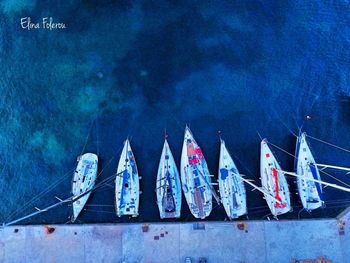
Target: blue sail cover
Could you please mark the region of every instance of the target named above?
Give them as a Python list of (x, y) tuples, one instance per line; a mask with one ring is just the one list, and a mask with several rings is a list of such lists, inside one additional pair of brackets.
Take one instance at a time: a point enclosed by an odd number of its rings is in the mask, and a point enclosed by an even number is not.
[[(314, 179), (319, 180), (316, 166), (315, 167), (314, 163), (310, 163), (309, 166), (312, 173)], [(316, 188), (319, 195), (321, 201), (323, 201), (323, 196), (322, 187), (320, 183), (315, 182)]]
[(224, 180), (228, 177), (228, 170), (224, 168), (220, 169), (220, 171), (221, 179)]
[(125, 206), (124, 199), (125, 188), (125, 184), (128, 183), (129, 175), (128, 170), (124, 170), (122, 177), (123, 175), (123, 184), (121, 196), (120, 201), (120, 207), (121, 207)]

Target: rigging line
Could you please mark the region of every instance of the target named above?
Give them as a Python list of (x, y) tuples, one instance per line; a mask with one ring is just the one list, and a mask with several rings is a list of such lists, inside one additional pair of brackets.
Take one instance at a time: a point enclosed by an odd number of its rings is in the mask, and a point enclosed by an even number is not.
[(350, 153), (350, 150), (347, 149), (336, 145), (325, 141), (317, 138), (310, 135), (306, 134), (306, 136), (319, 142), (321, 142), (327, 145), (331, 146), (340, 150), (342, 150), (348, 153)]
[[(8, 223), (4, 223), (4, 225), (11, 225), (31, 217), (41, 213), (47, 211), (60, 205), (61, 204), (70, 202), (74, 202), (77, 200), (78, 200), (87, 194), (100, 187), (109, 180), (113, 179), (115, 175), (112, 175), (107, 178), (103, 180), (98, 184), (89, 190), (77, 196), (72, 196), (65, 199), (50, 206), (35, 212), (28, 215), (12, 221)], [(101, 172), (102, 174), (103, 169), (107, 166), (114, 157), (112, 157), (108, 163), (102, 170)]]
[(97, 153), (99, 156), (99, 137), (98, 122), (98, 116), (97, 114), (95, 121), (95, 125), (96, 139)]
[(258, 180), (258, 177), (254, 174), (253, 174), (249, 168), (246, 168), (248, 167), (244, 165), (244, 164), (235, 154), (231, 153), (230, 153), (237, 161), (238, 159), (238, 161), (243, 168), (252, 176), (257, 180)]
[(322, 209), (330, 209), (339, 208), (348, 207), (348, 205), (333, 205), (335, 206), (330, 205), (328, 206), (327, 206), (324, 208)]
[[(19, 213), (20, 211), (18, 210), (26, 209), (39, 198), (41, 197), (50, 191), (65, 179), (75, 168), (74, 168), (69, 171), (61, 178), (54, 183), (48, 188), (43, 191), (33, 198), (23, 206), (17, 209), (8, 216), (7, 219)], [(91, 130), (94, 123), (94, 121), (93, 120), (90, 126), (89, 131), (89, 132), (86, 138), (84, 147), (83, 148), (80, 155), (83, 153), (86, 147)]]
[(295, 117), (293, 115), (292, 119), (293, 118), (295, 124), (298, 129), (298, 132), (302, 131), (301, 130), (301, 125), (300, 127)]
[[(215, 190), (215, 189), (212, 184), (208, 182), (206, 178), (209, 177), (210, 179), (210, 175), (206, 175), (199, 169), (197, 169), (202, 176), (203, 179), (206, 185), (211, 191), (212, 196), (213, 196), (219, 206), (220, 204), (220, 199)], [(211, 183), (211, 178), (210, 181)]]
[[(323, 170), (318, 169), (318, 171), (323, 173), (337, 181), (349, 187), (350, 187), (350, 184), (348, 184), (345, 182), (334, 176), (332, 176), (332, 175), (328, 173)], [(297, 159), (296, 156), (287, 151), (280, 147), (268, 141), (268, 143), (285, 153)]]
[(80, 155), (82, 155), (87, 145), (89, 137), (90, 137), (90, 135), (94, 122), (95, 124), (95, 119), (93, 120), (92, 121), (90, 125), (90, 129), (89, 127), (88, 133), (85, 140), (85, 143), (81, 152)]
[[(74, 171), (74, 168), (70, 170), (65, 173), (62, 177), (57, 180), (47, 188), (40, 193), (38, 195), (33, 197), (32, 200), (34, 199), (34, 200), (40, 196), (42, 196), (42, 195), (47, 193), (48, 192), (60, 183), (63, 182), (64, 179)], [(30, 200), (29, 202), (31, 202)]]
[(264, 219), (264, 218), (269, 216), (269, 215), (273, 216), (272, 213), (269, 213), (267, 214), (260, 219)]
[(183, 131), (183, 127), (177, 119), (176, 117), (175, 119), (175, 116), (171, 114), (168, 115), (175, 121), (175, 122), (181, 131), (182, 129)]
[(69, 170), (69, 171), (56, 181), (47, 188), (34, 197), (26, 203), (23, 206), (19, 207), (8, 215), (6, 219), (7, 220), (12, 217), (18, 214), (22, 210), (26, 209), (36, 201), (40, 198), (44, 196), (45, 194), (49, 193), (52, 189), (58, 185), (66, 179), (74, 169)]
[(101, 213), (115, 214), (115, 212), (108, 211), (98, 210), (88, 209), (84, 209), (84, 211), (92, 212)]
[(264, 140), (263, 139), (261, 135), (258, 130), (256, 131), (260, 139), (260, 140)]
[(302, 211), (307, 211), (303, 209), (306, 209), (304, 207), (298, 211), (298, 221), (300, 219), (300, 215)]
[(99, 183), (92, 188), (77, 196), (72, 196), (65, 199), (48, 207), (41, 210), (33, 213), (26, 216), (13, 221), (5, 224), (6, 225), (11, 225), (16, 223), (33, 216), (47, 211), (64, 203), (71, 202), (73, 203), (89, 193), (104, 186), (105, 183), (114, 178), (114, 175), (112, 175), (110, 176)]
[(323, 170), (318, 170), (321, 172), (332, 178), (337, 181), (349, 187), (350, 187), (350, 184), (347, 183), (334, 176), (332, 176), (332, 175), (328, 173)]
[[(34, 202), (39, 198), (50, 191), (56, 186), (60, 183), (68, 176), (69, 172), (73, 171), (76, 168), (74, 168), (68, 172), (61, 178), (54, 183), (48, 188), (43, 191), (36, 196), (32, 198), (29, 202), (26, 203), (26, 205), (21, 207), (17, 209), (8, 216), (7, 219), (17, 214), (18, 214), (19, 210), (23, 210), (27, 208)], [(80, 155), (82, 155), (86, 147), (91, 130), (94, 123), (94, 121), (93, 120), (90, 126), (89, 131), (89, 132), (86, 138), (85, 143)]]
[(248, 206), (248, 209), (258, 209), (265, 208), (268, 206), (266, 205), (262, 205), (264, 206), (251, 207), (249, 208)]
[(295, 158), (296, 158), (296, 156), (280, 147), (274, 144), (269, 141), (266, 142), (269, 144), (270, 144), (276, 148), (289, 155)]
[[(282, 124), (290, 133), (296, 137), (298, 136), (284, 123), (286, 122), (283, 122), (279, 115), (276, 111), (277, 110), (273, 110), (273, 111), (275, 114), (277, 118)], [(269, 115), (271, 114), (266, 113)]]
[[(107, 167), (111, 164), (112, 160), (116, 157), (112, 156), (114, 157), (111, 157), (107, 163), (98, 174), (96, 177), (96, 179), (102, 174), (106, 167)], [(114, 175), (117, 176), (117, 174)]]
[(335, 199), (333, 200), (331, 199), (328, 201), (325, 202), (340, 202), (345, 201), (343, 202), (348, 201), (350, 201), (350, 199), (346, 199), (348, 198), (344, 199)]
[(85, 207), (114, 207), (114, 205), (99, 204), (86, 204)]

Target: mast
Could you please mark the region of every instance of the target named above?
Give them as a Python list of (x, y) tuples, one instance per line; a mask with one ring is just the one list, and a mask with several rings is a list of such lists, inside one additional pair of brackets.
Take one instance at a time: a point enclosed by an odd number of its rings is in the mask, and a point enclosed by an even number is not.
[(338, 189), (343, 191), (350, 192), (350, 188), (343, 187), (336, 184), (328, 183), (320, 180), (309, 178), (303, 177), (305, 176), (297, 175), (296, 173), (284, 171), (280, 171), (283, 172), (285, 172), (284, 173), (292, 176), (301, 178), (302, 179), (316, 182), (324, 185)]
[(34, 216), (42, 213), (52, 209), (62, 204), (72, 202), (72, 203), (78, 200), (87, 194), (103, 186), (116, 176), (118, 176), (122, 173), (114, 175), (113, 175), (105, 179), (98, 184), (96, 185), (92, 188), (77, 196), (71, 196), (65, 199), (59, 199), (60, 201), (43, 209), (40, 209), (37, 211), (22, 217), (14, 220), (7, 223), (4, 222), (2, 225), (3, 227), (12, 225)]
[(350, 173), (350, 168), (338, 166), (329, 165), (316, 163), (316, 166), (324, 167), (320, 170), (325, 170), (323, 169), (329, 168), (334, 169), (348, 171), (346, 172)]
[(93, 190), (93, 188), (79, 195), (75, 198), (72, 196), (63, 200), (60, 201), (43, 209), (39, 209), (39, 210), (30, 214), (17, 219), (9, 222), (7, 223), (3, 223), (3, 226), (8, 226), (12, 225), (29, 218), (47, 211), (52, 209), (64, 203), (73, 202), (81, 198)]
[(261, 187), (259, 187), (251, 182), (250, 180), (246, 179), (240, 174), (241, 175), (236, 174), (235, 175), (240, 177), (243, 181), (251, 186), (255, 189), (266, 195), (267, 195), (274, 199), (277, 203), (281, 204), (281, 201), (280, 201), (273, 196), (263, 188)]
[[(208, 183), (206, 179), (204, 174), (198, 169), (198, 172), (199, 170), (201, 176), (202, 176), (205, 183), (211, 190), (212, 195), (218, 204), (220, 204), (220, 199), (217, 194), (214, 188), (213, 189), (213, 185)], [(212, 175), (206, 175), (210, 177)]]

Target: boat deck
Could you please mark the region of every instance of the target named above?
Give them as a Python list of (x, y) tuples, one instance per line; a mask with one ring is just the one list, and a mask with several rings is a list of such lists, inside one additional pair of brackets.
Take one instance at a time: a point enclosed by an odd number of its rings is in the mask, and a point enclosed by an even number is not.
[(76, 262), (185, 262), (185, 257), (191, 257), (194, 262), (198, 262), (200, 257), (205, 257), (208, 262), (290, 262), (294, 259), (314, 259), (321, 256), (325, 256), (333, 262), (347, 262), (350, 257), (350, 210), (336, 219), (267, 221), (178, 223), (136, 224), (52, 225), (56, 230), (50, 234), (46, 233), (43, 225), (15, 226), (0, 229), (0, 262)]

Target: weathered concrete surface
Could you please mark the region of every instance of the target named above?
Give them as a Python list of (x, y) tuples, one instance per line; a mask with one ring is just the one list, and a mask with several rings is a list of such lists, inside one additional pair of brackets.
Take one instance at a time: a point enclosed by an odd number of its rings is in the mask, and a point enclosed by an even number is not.
[[(338, 229), (340, 233), (340, 241), (341, 249), (344, 261), (345, 262), (350, 262), (350, 247), (349, 249), (350, 243), (350, 207), (349, 207), (340, 214), (336, 219), (337, 219), (337, 223)], [(340, 231), (343, 230), (344, 232)]]
[[(205, 257), (210, 262), (228, 262), (232, 263), (251, 262), (290, 262), (292, 258), (301, 259), (318, 257), (323, 255), (337, 263), (350, 262), (350, 227), (345, 223), (345, 234), (339, 234), (338, 228), (339, 222), (348, 221), (350, 217), (346, 214), (337, 219), (321, 220), (277, 221), (245, 221), (245, 230), (239, 230), (237, 226), (238, 222), (204, 222), (205, 229), (194, 229), (194, 223), (149, 224), (148, 232), (142, 232), (142, 224), (123, 224), (83, 225), (56, 225), (54, 233), (46, 234), (43, 226), (17, 226), (0, 229), (0, 262), (8, 263), (17, 262), (23, 263), (42, 262), (82, 263), (99, 262), (183, 262), (187, 256), (192, 258), (197, 263), (200, 257)], [(19, 230), (15, 234), (15, 229)]]
[[(340, 244), (340, 237), (338, 231), (336, 219), (323, 219), (321, 220), (298, 220), (285, 221), (280, 223), (273, 221), (265, 222), (265, 238), (266, 250), (268, 262), (289, 262), (284, 259), (292, 259), (290, 258), (303, 259), (307, 258), (310, 259), (320, 256), (325, 256), (335, 262), (350, 262), (343, 260)], [(350, 244), (348, 244), (346, 248), (350, 249)]]

